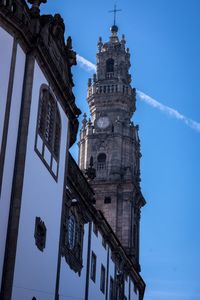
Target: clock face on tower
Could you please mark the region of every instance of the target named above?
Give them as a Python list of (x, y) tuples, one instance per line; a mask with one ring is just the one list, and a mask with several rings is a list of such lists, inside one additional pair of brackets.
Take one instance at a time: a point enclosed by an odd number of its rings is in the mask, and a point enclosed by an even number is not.
[(107, 128), (109, 126), (110, 122), (108, 117), (104, 116), (105, 117), (101, 117), (97, 120), (97, 124), (98, 128), (103, 129)]

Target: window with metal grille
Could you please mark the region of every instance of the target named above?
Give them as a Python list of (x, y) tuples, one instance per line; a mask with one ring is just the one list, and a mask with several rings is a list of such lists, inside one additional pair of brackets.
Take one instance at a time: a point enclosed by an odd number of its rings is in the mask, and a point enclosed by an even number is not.
[(38, 111), (37, 130), (35, 146), (35, 150), (51, 173), (55, 179), (57, 179), (58, 173), (58, 167), (60, 148), (61, 126), (61, 120), (59, 111), (57, 103), (55, 98), (53, 94), (50, 89), (50, 87), (45, 84), (43, 84), (40, 89), (39, 106)]
[(75, 245), (76, 235), (76, 222), (75, 217), (74, 215), (70, 215), (68, 219), (68, 230), (67, 234), (68, 232), (67, 240), (70, 251), (71, 250), (73, 249)]
[[(62, 254), (65, 258), (66, 262), (69, 264), (70, 268), (79, 273), (79, 276), (83, 266), (83, 254), (82, 256), (83, 248), (84, 223), (85, 222), (83, 217), (82, 210), (78, 201), (78, 199), (72, 198), (72, 195), (69, 190), (66, 193), (66, 197), (64, 211), (64, 216), (65, 216), (62, 229)], [(72, 202), (71, 199), (76, 200), (76, 202)]]

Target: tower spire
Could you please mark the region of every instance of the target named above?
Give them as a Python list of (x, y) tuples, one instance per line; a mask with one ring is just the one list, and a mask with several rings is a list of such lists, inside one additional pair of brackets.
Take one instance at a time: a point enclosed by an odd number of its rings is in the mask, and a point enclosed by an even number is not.
[(116, 3), (114, 6), (114, 10), (110, 10), (109, 12), (114, 14), (114, 24), (112, 25), (116, 26), (116, 16), (117, 12), (122, 11), (121, 9), (117, 9)]

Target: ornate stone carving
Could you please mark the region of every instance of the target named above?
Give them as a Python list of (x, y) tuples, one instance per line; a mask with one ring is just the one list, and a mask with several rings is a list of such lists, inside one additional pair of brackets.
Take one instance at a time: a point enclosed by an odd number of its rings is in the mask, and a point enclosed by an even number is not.
[(82, 256), (83, 244), (84, 228), (84, 224), (88, 221), (84, 214), (84, 210), (78, 198), (74, 198), (74, 195), (68, 191), (66, 194), (65, 207), (64, 217), (63, 230), (62, 254), (65, 258), (66, 261), (70, 267), (72, 269), (76, 272), (80, 273), (83, 266), (82, 264), (83, 260)]
[(39, 16), (40, 11), (40, 7), (41, 3), (45, 3), (48, 1), (46, 0), (28, 0), (28, 3), (32, 4), (32, 6), (30, 10), (32, 15), (32, 16), (37, 17), (35, 16)]
[(54, 16), (50, 15), (40, 15), (40, 4), (46, 2), (46, 0), (27, 0), (33, 6), (29, 9), (28, 5), (25, 5), (25, 1), (16, 0), (5, 1), (0, 0), (0, 4), (1, 8), (0, 12), (1, 22), (12, 30), (14, 30), (18, 39), (23, 45), (23, 47), (27, 53), (34, 51), (34, 54), (37, 58), (38, 62), (48, 75), (48, 80), (51, 81), (53, 87), (57, 92), (57, 94), (70, 119), (71, 119), (70, 144), (71, 146), (75, 141), (78, 128), (78, 123), (77, 118), (81, 112), (77, 107), (75, 103), (75, 98), (72, 92), (73, 82), (71, 71), (71, 66), (76, 63), (76, 54), (72, 49), (72, 42), (70, 37), (68, 40), (67, 45), (65, 45), (64, 35), (65, 25), (59, 13)]
[(93, 158), (91, 155), (90, 162), (88, 169), (86, 169), (85, 173), (88, 179), (93, 180), (96, 176), (96, 169), (93, 168)]

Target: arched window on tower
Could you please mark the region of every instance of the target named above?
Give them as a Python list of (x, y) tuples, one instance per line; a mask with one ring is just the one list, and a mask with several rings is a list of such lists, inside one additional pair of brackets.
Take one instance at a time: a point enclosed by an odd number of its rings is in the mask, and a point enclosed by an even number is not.
[(102, 171), (100, 170), (105, 170), (106, 168), (106, 154), (104, 153), (100, 153), (97, 158), (97, 170), (98, 170)]
[(46, 166), (55, 179), (57, 179), (58, 171), (58, 167), (60, 148), (61, 126), (61, 120), (59, 111), (57, 103), (55, 98), (51, 92), (50, 87), (43, 83), (40, 89), (39, 106), (38, 111), (37, 130), (35, 146), (35, 150)]
[(113, 77), (114, 71), (114, 60), (111, 58), (109, 58), (106, 62), (106, 77), (109, 78)]

